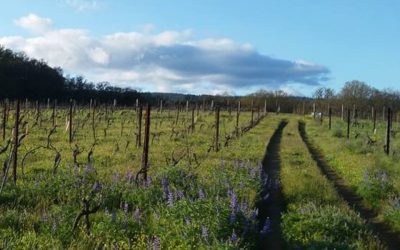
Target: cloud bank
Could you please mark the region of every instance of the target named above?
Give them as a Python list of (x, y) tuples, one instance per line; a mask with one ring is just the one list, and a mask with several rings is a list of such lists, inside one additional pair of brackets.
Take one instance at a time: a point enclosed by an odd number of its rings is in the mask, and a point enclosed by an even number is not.
[(52, 20), (40, 17), (34, 14), (15, 20), (15, 24), (29, 32), (28, 36), (16, 36), (0, 37), (0, 45), (19, 51), (25, 52), (28, 56), (45, 60), (52, 66), (60, 66), (68, 73), (75, 75), (82, 75), (92, 81), (108, 81), (123, 86), (163, 92), (174, 91), (181, 92), (217, 94), (222, 92), (241, 93), (251, 89), (262, 88), (270, 89), (285, 88), (291, 84), (315, 86), (328, 79), (329, 70), (324, 66), (300, 60), (294, 61), (274, 58), (260, 53), (249, 44), (241, 44), (226, 38), (193, 39), (191, 30), (175, 31), (165, 31), (157, 33), (147, 30), (140, 32), (114, 33), (100, 37), (91, 36), (88, 31), (81, 29), (57, 29), (52, 27)]

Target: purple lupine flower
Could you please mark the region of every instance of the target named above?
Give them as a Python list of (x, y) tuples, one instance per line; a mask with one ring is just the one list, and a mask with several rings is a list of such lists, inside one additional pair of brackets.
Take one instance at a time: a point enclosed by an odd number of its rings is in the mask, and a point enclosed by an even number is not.
[(200, 200), (201, 200), (205, 198), (205, 195), (202, 189), (200, 188), (199, 187), (198, 194)]
[(233, 231), (233, 232), (231, 236), (230, 237), (230, 241), (234, 243), (235, 242), (239, 239), (238, 238), (234, 230)]
[(271, 230), (271, 221), (269, 217), (268, 216), (264, 223), (262, 230), (261, 229), (260, 233), (262, 237), (266, 236), (270, 231), (271, 233), (272, 228)]
[(232, 212), (236, 212), (237, 210), (238, 201), (236, 193), (234, 191), (230, 191), (232, 192), (229, 192), (230, 196), (230, 207), (232, 211)]
[(174, 196), (172, 192), (169, 192), (167, 202), (168, 206), (171, 207), (174, 205)]
[(181, 200), (185, 198), (184, 195), (183, 191), (179, 190), (177, 190), (176, 193), (176, 197)]
[(123, 206), (123, 210), (125, 214), (127, 214), (129, 209), (129, 205), (126, 201)]
[(236, 214), (233, 212), (232, 212), (229, 217), (229, 222), (230, 224), (234, 224), (236, 221)]
[(155, 250), (160, 250), (161, 248), (161, 242), (159, 237), (155, 236), (152, 243), (152, 249)]
[(102, 187), (102, 184), (98, 181), (97, 181), (93, 184), (92, 188), (93, 192), (96, 192), (94, 193), (101, 191)]
[(258, 214), (258, 208), (254, 209), (250, 217), (250, 220), (255, 221), (257, 220)]
[(209, 235), (208, 234), (208, 229), (204, 226), (203, 225), (201, 226), (202, 232), (202, 237), (207, 240)]

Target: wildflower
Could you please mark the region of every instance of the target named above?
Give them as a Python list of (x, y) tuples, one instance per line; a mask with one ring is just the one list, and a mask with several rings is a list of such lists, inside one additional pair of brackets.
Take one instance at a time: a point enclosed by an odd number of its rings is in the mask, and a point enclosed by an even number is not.
[(271, 222), (269, 217), (268, 216), (264, 223), (264, 225), (261, 231), (260, 232), (261, 236), (263, 236), (263, 237), (267, 235), (270, 231), (271, 233)]
[(255, 221), (257, 219), (258, 213), (258, 209), (256, 209), (258, 208), (254, 209), (251, 216), (250, 215), (250, 220)]
[(207, 240), (209, 235), (208, 234), (208, 229), (204, 226), (203, 225), (201, 226), (202, 232), (202, 237)]
[(176, 193), (176, 197), (179, 199), (184, 199), (184, 195), (183, 191), (179, 190), (177, 190)]
[(201, 200), (205, 198), (205, 195), (202, 189), (200, 188), (199, 187), (198, 194), (200, 200), (201, 198)]
[(128, 212), (129, 206), (127, 202), (125, 202), (123, 208), (124, 213), (127, 214)]
[(229, 197), (230, 195), (230, 207), (232, 211), (232, 212), (236, 212), (238, 203), (238, 201), (236, 193), (234, 191), (229, 191), (231, 192), (228, 192)]
[(153, 240), (152, 247), (153, 250), (159, 250), (161, 249), (161, 245), (160, 238), (156, 236), (155, 236)]
[(92, 191), (96, 193), (97, 192), (101, 191), (102, 187), (102, 184), (100, 182), (96, 181), (93, 185), (92, 187)]
[(230, 224), (234, 224), (236, 221), (236, 214), (233, 212), (232, 212), (229, 217), (229, 220)]
[(233, 232), (230, 238), (231, 242), (233, 242), (233, 243), (237, 241), (238, 239), (238, 238), (234, 230), (233, 231)]

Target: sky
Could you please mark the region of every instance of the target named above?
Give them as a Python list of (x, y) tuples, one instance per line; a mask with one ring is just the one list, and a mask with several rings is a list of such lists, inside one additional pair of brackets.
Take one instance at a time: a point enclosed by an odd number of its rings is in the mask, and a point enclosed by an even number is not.
[(246, 1), (208, 0), (195, 1), (177, 0), (17, 0), (11, 1), (1, 0), (0, 17), (0, 45), (18, 51), (22, 51), (31, 57), (44, 60), (52, 66), (63, 68), (65, 74), (73, 76), (81, 75), (90, 81), (97, 82), (107, 81), (117, 86), (134, 88), (143, 91), (170, 92), (201, 94), (248, 94), (259, 89), (274, 90), (283, 90), (291, 94), (309, 96), (319, 87), (330, 87), (338, 92), (346, 81), (359, 80), (379, 89), (387, 88), (396, 89), (400, 80), (400, 1), (394, 0), (324, 0), (250, 0)]

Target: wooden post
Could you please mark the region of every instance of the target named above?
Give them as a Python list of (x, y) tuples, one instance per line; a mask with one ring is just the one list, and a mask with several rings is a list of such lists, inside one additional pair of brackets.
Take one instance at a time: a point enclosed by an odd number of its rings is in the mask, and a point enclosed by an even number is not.
[(385, 121), (385, 106), (383, 106), (382, 115), (382, 121)]
[(385, 152), (388, 156), (390, 153), (390, 140), (391, 124), (391, 110), (389, 107), (387, 110), (387, 125), (386, 142)]
[(163, 111), (163, 101), (161, 98), (160, 103), (160, 113), (164, 112)]
[(140, 105), (138, 111), (138, 128), (136, 140), (136, 145), (137, 147), (141, 147), (141, 138), (142, 122), (142, 113), (143, 109), (142, 105)]
[(376, 128), (376, 122), (377, 116), (377, 112), (375, 108), (373, 108), (373, 132), (375, 132)]
[(180, 104), (178, 104), (176, 117), (175, 124), (177, 125), (179, 121), (180, 106)]
[(191, 132), (194, 133), (195, 128), (195, 124), (194, 120), (196, 119), (194, 119), (195, 113), (195, 109), (193, 106), (192, 110), (191, 121)]
[(96, 126), (95, 122), (96, 106), (96, 102), (94, 99), (92, 106), (92, 125), (93, 139), (95, 143), (96, 139), (96, 129), (95, 124)]
[(343, 122), (344, 120), (344, 106), (342, 103), (341, 108), (341, 118)]
[(253, 103), (253, 99), (251, 102), (251, 126), (253, 126), (254, 120), (254, 112)]
[(145, 134), (143, 151), (142, 160), (142, 168), (144, 171), (144, 179), (147, 180), (148, 161), (149, 148), (149, 144), (150, 126), (150, 113), (151, 107), (150, 109), (150, 104), (147, 104), (146, 112), (145, 125)]
[(238, 137), (239, 135), (239, 123), (240, 115), (241, 103), (242, 102), (238, 101), (237, 111), (236, 118), (236, 133)]
[(316, 115), (316, 105), (314, 101), (313, 106), (313, 118), (315, 121)]
[(323, 122), (323, 117), (324, 119), (323, 115), (324, 117), (324, 112), (321, 112), (320, 119), (320, 123), (322, 126)]
[(73, 125), (73, 102), (71, 98), (70, 102), (69, 115), (69, 143), (72, 143), (73, 139), (72, 129)]
[(13, 163), (13, 178), (14, 184), (16, 184), (17, 178), (17, 161), (19, 141), (18, 142), (19, 132), (19, 125), (20, 107), (20, 101), (18, 100), (17, 99), (16, 104), (15, 118), (14, 135), (14, 141), (13, 139), (14, 144), (12, 157)]
[(219, 150), (219, 128), (220, 112), (220, 107), (218, 107), (220, 106), (216, 107), (216, 111), (215, 116), (216, 116), (215, 127), (216, 131), (215, 129), (215, 151), (218, 152)]
[(347, 139), (351, 138), (350, 137), (350, 110), (348, 107), (347, 112)]
[(267, 101), (265, 98), (264, 103), (264, 117), (267, 113)]
[(331, 123), (332, 109), (330, 106), (328, 110), (329, 120), (329, 130), (331, 130)]

